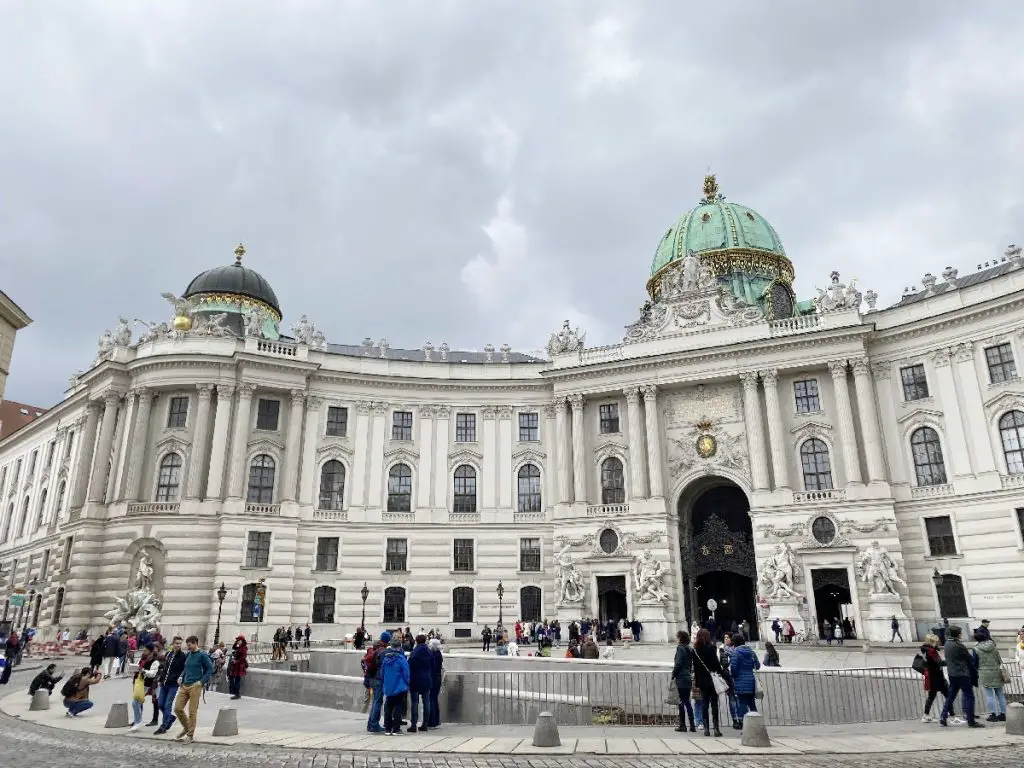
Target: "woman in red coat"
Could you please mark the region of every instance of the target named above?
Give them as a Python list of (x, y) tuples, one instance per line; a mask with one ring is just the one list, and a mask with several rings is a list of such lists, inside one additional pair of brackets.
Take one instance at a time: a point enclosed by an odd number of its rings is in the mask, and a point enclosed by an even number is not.
[(942, 669), (945, 664), (937, 648), (940, 640), (935, 634), (928, 634), (925, 638), (920, 650), (925, 659), (924, 688), (928, 693), (924, 708), (924, 713), (922, 717), (922, 722), (930, 722), (934, 720), (929, 713), (938, 693), (942, 693), (945, 700), (949, 695), (948, 684)]
[(246, 674), (248, 665), (247, 658), (247, 643), (244, 635), (239, 635), (236, 639), (232, 648), (230, 661), (228, 666), (229, 690), (232, 699), (241, 699), (240, 691), (242, 679)]

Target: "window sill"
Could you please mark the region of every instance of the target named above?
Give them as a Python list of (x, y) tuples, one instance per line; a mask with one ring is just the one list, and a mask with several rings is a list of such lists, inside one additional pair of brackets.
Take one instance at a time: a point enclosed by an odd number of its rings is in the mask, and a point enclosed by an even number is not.
[(269, 434), (275, 434), (280, 432), (279, 427), (271, 428), (265, 428), (255, 427), (253, 431), (257, 432)]
[(325, 433), (324, 437), (330, 439), (347, 439), (348, 437), (347, 432), (343, 434), (337, 434)]
[(599, 433), (602, 436), (614, 437), (613, 436), (621, 437), (622, 433), (620, 430), (616, 430), (612, 431), (603, 431)]
[(475, 439), (473, 440), (453, 440), (453, 445), (460, 446), (464, 446), (479, 447), (479, 441)]
[(240, 571), (247, 572), (265, 571), (267, 572), (271, 571), (271, 566), (267, 565), (268, 566), (241, 566)]
[(385, 569), (380, 571), (381, 574), (386, 575), (410, 575), (412, 571), (406, 570), (387, 570)]
[(934, 404), (934, 398), (930, 395), (928, 396), (910, 400), (903, 400), (901, 404), (905, 407), (910, 407), (925, 404)]
[(336, 569), (323, 570), (315, 569), (311, 569), (310, 573), (315, 575), (326, 574), (339, 574), (341, 573), (340, 569), (334, 568)]
[(535, 570), (528, 570), (526, 571), (522, 570), (518, 570), (514, 573), (521, 576), (534, 576), (543, 572), (540, 568)]
[(965, 557), (961, 552), (956, 554), (946, 555), (926, 555), (922, 558), (926, 561), (953, 560), (954, 559), (962, 559)]
[(478, 573), (477, 569), (469, 570), (455, 570), (453, 569), (449, 571), (450, 575), (477, 575)]
[(794, 411), (794, 417), (815, 416), (821, 416), (825, 414), (825, 411), (820, 408), (816, 410), (802, 411)]

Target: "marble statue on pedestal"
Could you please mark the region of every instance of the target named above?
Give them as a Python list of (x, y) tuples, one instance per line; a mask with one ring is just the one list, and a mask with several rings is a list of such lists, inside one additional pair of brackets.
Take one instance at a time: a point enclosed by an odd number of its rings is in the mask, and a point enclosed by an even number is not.
[(858, 560), (858, 570), (863, 581), (871, 583), (870, 595), (898, 595), (895, 584), (906, 586), (906, 582), (898, 574), (897, 566), (885, 548), (881, 547), (875, 540), (861, 555)]
[(644, 603), (665, 604), (668, 600), (668, 594), (664, 588), (663, 581), (668, 572), (662, 562), (654, 558), (650, 550), (645, 550), (642, 556), (636, 563), (634, 567), (634, 580), (639, 602)]
[(583, 577), (569, 551), (571, 545), (567, 545), (556, 554), (554, 559), (556, 567), (556, 579), (558, 590), (558, 605), (568, 605), (581, 604), (584, 599), (584, 592)]
[(766, 563), (759, 580), (764, 587), (762, 594), (770, 601), (784, 601), (797, 599), (801, 596), (794, 589), (796, 563), (794, 554), (788, 542), (777, 545), (773, 554)]

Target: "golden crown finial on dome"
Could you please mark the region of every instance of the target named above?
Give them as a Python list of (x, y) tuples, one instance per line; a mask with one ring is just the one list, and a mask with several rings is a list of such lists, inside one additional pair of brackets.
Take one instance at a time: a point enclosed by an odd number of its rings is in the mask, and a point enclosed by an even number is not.
[(720, 192), (715, 175), (709, 172), (704, 177), (703, 189), (704, 199), (706, 201), (713, 201), (718, 199), (721, 197)]
[(243, 244), (239, 243), (234, 249), (234, 253), (236, 258), (236, 264), (241, 264), (243, 256), (247, 252)]

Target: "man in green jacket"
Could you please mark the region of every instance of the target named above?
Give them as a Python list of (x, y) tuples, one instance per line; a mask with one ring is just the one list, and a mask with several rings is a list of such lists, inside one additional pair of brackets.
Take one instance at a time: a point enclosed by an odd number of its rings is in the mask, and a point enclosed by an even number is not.
[[(208, 654), (199, 648), (199, 640), (195, 635), (185, 639), (188, 652), (174, 705), (174, 713), (184, 729), (174, 740), (190, 744), (194, 739), (199, 705), (204, 687), (213, 675), (214, 663)], [(184, 710), (187, 704), (189, 713)]]

